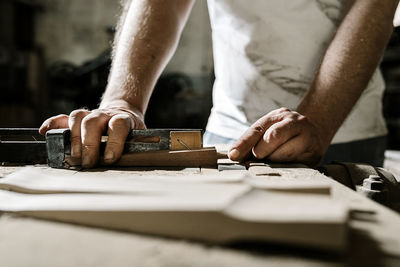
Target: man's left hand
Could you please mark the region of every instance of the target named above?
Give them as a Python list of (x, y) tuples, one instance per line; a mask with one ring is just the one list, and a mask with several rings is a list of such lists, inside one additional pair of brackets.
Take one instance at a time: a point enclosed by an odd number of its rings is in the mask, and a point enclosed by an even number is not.
[(247, 158), (251, 152), (256, 158), (261, 159), (267, 158), (272, 161), (279, 162), (294, 162), (303, 163), (312, 166), (317, 166), (329, 146), (330, 138), (327, 140), (323, 132), (314, 125), (307, 117), (286, 108), (280, 108), (269, 113), (258, 120), (241, 136), (231, 148), (229, 152), (229, 157), (231, 160), (242, 161)]

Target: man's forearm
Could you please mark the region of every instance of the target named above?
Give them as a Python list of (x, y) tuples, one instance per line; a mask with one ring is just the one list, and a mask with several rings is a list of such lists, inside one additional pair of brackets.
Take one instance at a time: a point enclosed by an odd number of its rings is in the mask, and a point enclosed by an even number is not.
[(310, 89), (296, 111), (306, 116), (320, 129), (329, 143), (367, 85), (378, 65), (386, 45), (392, 32), (393, 17), (399, 0), (355, 0), (344, 18), (323, 59), (319, 70)]
[(125, 1), (125, 11), (117, 33), (113, 57), (113, 61), (107, 88), (100, 106), (100, 108), (118, 107), (125, 106), (129, 109), (133, 108), (143, 114), (147, 106), (152, 91), (156, 81), (175, 50), (182, 30), (192, 6), (193, 0), (159, 1), (161, 0), (137, 0), (135, 1)]

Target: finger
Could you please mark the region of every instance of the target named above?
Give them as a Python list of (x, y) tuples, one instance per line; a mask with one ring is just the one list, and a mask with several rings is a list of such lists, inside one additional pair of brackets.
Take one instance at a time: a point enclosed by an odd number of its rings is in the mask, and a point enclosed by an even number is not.
[(44, 121), (39, 129), (39, 133), (43, 135), (49, 130), (51, 129), (68, 128), (68, 115), (62, 114), (50, 118)]
[(256, 158), (260, 159), (264, 158), (274, 152), (279, 147), (286, 142), (299, 134), (300, 134), (302, 126), (297, 122), (290, 119), (286, 119), (272, 125), (265, 133), (258, 143), (254, 146), (253, 150), (253, 154)]
[(70, 136), (71, 146), (71, 156), (75, 158), (81, 158), (81, 125), (83, 118), (89, 114), (90, 114), (90, 111), (84, 110), (74, 110), (69, 116), (68, 124), (71, 132), (71, 138)]
[(311, 136), (309, 136), (309, 140), (308, 145), (304, 150), (304, 152), (297, 156), (295, 160), (295, 161), (303, 163), (311, 167), (317, 167), (319, 163), (320, 163), (325, 152), (324, 148), (323, 150), (321, 144), (317, 142), (317, 140)]
[(301, 155), (307, 152), (309, 147), (309, 140), (302, 135), (297, 135), (297, 136), (289, 140), (276, 149), (268, 158), (272, 161), (279, 162), (291, 162), (296, 161), (299, 157)]
[(133, 123), (132, 120), (128, 114), (120, 114), (112, 117), (108, 123), (108, 140), (106, 146), (104, 157), (104, 162), (107, 164), (111, 164), (119, 159), (123, 151), (124, 145), (126, 138), (130, 131), (133, 127)]
[(278, 109), (280, 110), (275, 110), (264, 116), (255, 122), (252, 126), (248, 128), (245, 132), (234, 144), (230, 149), (228, 155), (231, 160), (241, 161), (249, 154), (252, 149), (258, 142), (269, 127), (275, 123), (281, 121), (283, 118), (283, 114), (288, 109)]
[(110, 116), (100, 112), (93, 112), (86, 116), (82, 121), (81, 126), (82, 154), (82, 167), (86, 168), (90, 168), (94, 167), (97, 163), (99, 156), (99, 150), (102, 133), (103, 133), (107, 126)]
[(308, 151), (298, 156), (297, 157), (295, 160), (297, 162), (303, 163), (309, 166), (310, 167), (317, 167), (320, 163), (322, 159), (322, 155), (318, 154), (313, 151)]

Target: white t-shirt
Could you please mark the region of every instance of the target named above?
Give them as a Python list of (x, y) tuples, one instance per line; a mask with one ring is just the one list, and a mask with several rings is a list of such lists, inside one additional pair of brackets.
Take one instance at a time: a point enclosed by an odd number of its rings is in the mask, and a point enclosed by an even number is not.
[[(208, 0), (213, 39), (215, 72), (216, 78), (213, 91), (213, 106), (207, 127), (208, 131), (224, 137), (236, 139), (254, 122), (272, 110), (282, 107), (295, 109), (310, 86), (318, 66), (340, 22), (344, 1), (333, 0)], [(334, 144), (385, 135), (387, 131), (382, 114), (382, 96), (384, 89), (384, 82), (381, 74), (378, 69), (374, 74), (368, 86), (333, 139)]]

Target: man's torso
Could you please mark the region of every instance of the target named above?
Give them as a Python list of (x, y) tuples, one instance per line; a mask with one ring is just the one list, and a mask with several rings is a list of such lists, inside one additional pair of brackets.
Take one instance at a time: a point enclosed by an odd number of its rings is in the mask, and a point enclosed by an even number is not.
[[(295, 109), (308, 89), (321, 60), (341, 20), (345, 1), (335, 0), (254, 0), (250, 1), (234, 0), (208, 0), (213, 35), (214, 57), (216, 78), (213, 95), (214, 103), (207, 130), (229, 138), (238, 138), (248, 126), (270, 111), (280, 107)], [(379, 71), (374, 74), (369, 85), (334, 138), (333, 142), (344, 142), (372, 137), (385, 134), (386, 130), (381, 111), (381, 100), (384, 84)]]

